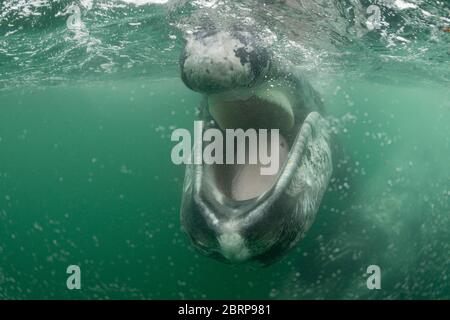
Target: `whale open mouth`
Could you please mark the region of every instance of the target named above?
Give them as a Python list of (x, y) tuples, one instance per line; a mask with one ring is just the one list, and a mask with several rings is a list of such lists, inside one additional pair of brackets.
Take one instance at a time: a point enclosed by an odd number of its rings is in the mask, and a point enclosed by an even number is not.
[[(303, 110), (298, 98), (285, 88), (265, 84), (257, 88), (207, 95), (207, 103), (205, 107), (209, 116), (209, 126), (220, 130), (235, 129), (279, 129), (278, 153), (271, 156), (280, 164), (271, 176), (262, 174), (263, 163), (199, 164), (189, 167), (186, 172), (182, 210), (182, 219), (184, 227), (197, 247), (204, 253), (226, 261), (239, 262), (253, 259), (265, 263), (272, 261), (292, 245), (311, 225), (331, 174), (331, 156), (326, 131), (322, 126), (323, 118), (317, 111)], [(246, 140), (245, 157), (250, 157), (254, 151)], [(268, 151), (272, 149), (273, 139), (267, 139)], [(194, 157), (203, 150), (194, 150)]]
[[(260, 197), (272, 188), (276, 183), (289, 156), (289, 151), (292, 144), (292, 138), (296, 133), (294, 128), (295, 117), (291, 98), (286, 90), (265, 85), (254, 89), (237, 90), (208, 96), (208, 106), (210, 114), (219, 128), (223, 130), (230, 129), (255, 130), (254, 140), (247, 139), (239, 142), (245, 145), (235, 147), (244, 149), (245, 155), (245, 163), (237, 163), (237, 152), (234, 153), (233, 164), (212, 165), (208, 167), (207, 177), (211, 179), (211, 184), (225, 196), (235, 201), (241, 201), (253, 199)], [(260, 159), (262, 144), (266, 145), (264, 149), (275, 167), (270, 174), (263, 174), (262, 168), (269, 166)], [(262, 138), (257, 134), (260, 129), (267, 130), (268, 134)], [(272, 137), (273, 129), (278, 130), (277, 140)], [(257, 159), (256, 163), (250, 163), (252, 159)], [(272, 144), (277, 143), (277, 148)]]

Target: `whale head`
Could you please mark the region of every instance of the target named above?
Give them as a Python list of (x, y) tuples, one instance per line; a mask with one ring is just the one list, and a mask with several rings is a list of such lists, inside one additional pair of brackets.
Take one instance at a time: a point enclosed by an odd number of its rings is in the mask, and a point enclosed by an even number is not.
[[(195, 247), (205, 254), (224, 261), (234, 263), (250, 261), (262, 264), (268, 264), (280, 258), (302, 237), (312, 224), (332, 173), (332, 161), (328, 126), (323, 114), (322, 102), (318, 94), (293, 66), (278, 60), (255, 34), (247, 31), (220, 31), (215, 30), (195, 33), (188, 38), (180, 60), (182, 80), (189, 88), (202, 94), (204, 98), (199, 115), (206, 125), (204, 129), (214, 128), (223, 132), (229, 129), (278, 129), (280, 133), (276, 157), (280, 164), (278, 170), (270, 175), (261, 175), (262, 163), (250, 164), (210, 164), (200, 163), (188, 165), (186, 169), (181, 209), (181, 224)], [(192, 158), (202, 156), (202, 148), (193, 148)], [(251, 149), (247, 144), (246, 157), (250, 157)]]

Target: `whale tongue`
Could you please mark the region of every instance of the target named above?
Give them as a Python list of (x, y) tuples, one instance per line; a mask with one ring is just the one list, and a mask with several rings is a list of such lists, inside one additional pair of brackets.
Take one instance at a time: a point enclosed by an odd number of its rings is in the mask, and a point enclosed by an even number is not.
[[(287, 158), (289, 150), (286, 140), (280, 134), (279, 138), (278, 171), (272, 175), (261, 175), (261, 168), (264, 166), (256, 155), (250, 154), (253, 152), (257, 152), (255, 148), (246, 148), (246, 158), (254, 156), (258, 159), (258, 164), (241, 164), (233, 165), (230, 174), (231, 178), (230, 193), (231, 198), (238, 201), (246, 200), (258, 197), (259, 196), (272, 188), (275, 184), (281, 172), (281, 169)], [(273, 150), (270, 145), (270, 139), (268, 139), (268, 144), (269, 150)]]

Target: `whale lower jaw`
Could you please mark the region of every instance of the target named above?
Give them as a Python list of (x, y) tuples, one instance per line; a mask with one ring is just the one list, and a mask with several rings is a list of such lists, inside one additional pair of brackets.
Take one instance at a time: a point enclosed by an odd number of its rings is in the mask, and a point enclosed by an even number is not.
[[(298, 130), (290, 143), (290, 148), (286, 158), (272, 186), (257, 196), (243, 200), (237, 200), (225, 192), (214, 173), (225, 165), (192, 164), (187, 167), (183, 195), (181, 213), (182, 224), (193, 244), (203, 253), (229, 263), (239, 263), (250, 261), (262, 264), (268, 264), (278, 259), (301, 238), (312, 224), (331, 175), (332, 163), (327, 122), (318, 112), (311, 111), (299, 125), (294, 125), (292, 130)], [(211, 99), (209, 105), (226, 106), (231, 100), (215, 101)], [(201, 150), (193, 149), (192, 157), (196, 158)], [(278, 110), (288, 110), (287, 106), (277, 106)], [(235, 101), (246, 101), (243, 96)], [(277, 101), (290, 101), (287, 97)], [(256, 96), (253, 91), (250, 97)]]

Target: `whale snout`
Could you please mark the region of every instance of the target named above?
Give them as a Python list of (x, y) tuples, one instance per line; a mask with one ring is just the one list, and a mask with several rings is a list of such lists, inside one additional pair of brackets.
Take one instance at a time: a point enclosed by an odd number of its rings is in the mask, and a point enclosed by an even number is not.
[(203, 32), (195, 34), (187, 38), (187, 42), (180, 61), (182, 81), (192, 90), (207, 94), (230, 90), (237, 88), (250, 87), (260, 80), (268, 70), (270, 62), (268, 51), (258, 43), (257, 37), (247, 32), (233, 31), (235, 32), (221, 31), (219, 32)]

